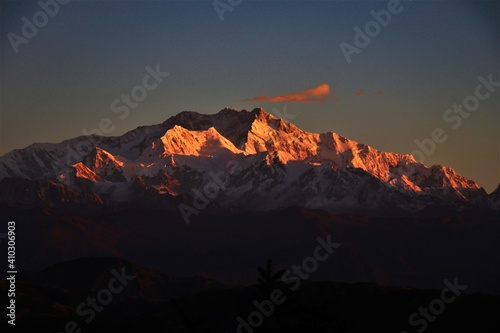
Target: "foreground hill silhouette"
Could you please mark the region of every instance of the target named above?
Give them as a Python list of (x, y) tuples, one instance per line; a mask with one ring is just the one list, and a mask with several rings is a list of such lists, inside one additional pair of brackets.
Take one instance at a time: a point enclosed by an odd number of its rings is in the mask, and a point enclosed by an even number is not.
[[(91, 257), (59, 264), (39, 272), (19, 275), (18, 318), (18, 328), (48, 332), (61, 332), (68, 321), (75, 321), (84, 332), (142, 332), (151, 330), (173, 332), (237, 332), (237, 317), (246, 318), (255, 308), (252, 302), (264, 300), (261, 286), (256, 284), (245, 287), (229, 287), (202, 278), (180, 279), (120, 259)], [(344, 283), (302, 281), (301, 286), (286, 302), (278, 306), (255, 332), (399, 332), (403, 331), (414, 332), (421, 326), (411, 327), (407, 318), (421, 307), (428, 307), (430, 302), (441, 297), (441, 290), (421, 290), (412, 288), (384, 286), (367, 283), (348, 284)], [(475, 293), (461, 295), (452, 303), (432, 322), (428, 323), (427, 332), (455, 332), (459, 330), (478, 332), (496, 332), (500, 327), (497, 311), (500, 297)], [(88, 324), (76, 312), (76, 307), (88, 297), (94, 297), (101, 288), (105, 288), (113, 270), (123, 270), (137, 277), (119, 294)], [(284, 285), (277, 282), (276, 287), (286, 289)], [(185, 291), (181, 286), (189, 287)]]

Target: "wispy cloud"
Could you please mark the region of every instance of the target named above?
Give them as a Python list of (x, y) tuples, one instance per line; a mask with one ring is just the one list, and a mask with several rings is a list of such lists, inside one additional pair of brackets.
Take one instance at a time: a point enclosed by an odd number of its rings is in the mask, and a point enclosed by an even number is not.
[(258, 102), (262, 101), (269, 102), (288, 102), (297, 103), (302, 102), (304, 103), (317, 102), (321, 103), (326, 101), (329, 96), (331, 96), (331, 93), (329, 84), (321, 84), (315, 87), (304, 90), (306, 91), (284, 94), (271, 97), (267, 95), (261, 95), (253, 98), (249, 98), (242, 101), (243, 102)]

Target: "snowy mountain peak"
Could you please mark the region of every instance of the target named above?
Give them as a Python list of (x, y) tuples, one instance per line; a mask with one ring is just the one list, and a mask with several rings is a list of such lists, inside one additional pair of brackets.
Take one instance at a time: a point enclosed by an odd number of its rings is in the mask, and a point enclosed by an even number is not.
[(226, 150), (235, 154), (243, 153), (234, 146), (235, 145), (223, 136), (212, 126), (205, 130), (189, 130), (179, 125), (175, 125), (174, 127), (166, 131), (165, 135), (160, 138), (162, 145), (153, 144), (153, 150), (160, 146), (162, 150), (161, 156), (164, 157), (170, 155), (183, 155), (206, 156), (213, 156), (225, 150)]
[(415, 161), (414, 156), (381, 151), (333, 132), (315, 133), (303, 131), (293, 124), (273, 116), (260, 107), (250, 111), (225, 108), (214, 114), (202, 114), (191, 111), (184, 111), (157, 125), (139, 127), (119, 137), (80, 137), (57, 144), (38, 144), (0, 156), (0, 178), (21, 178), (33, 180), (55, 179), (76, 189), (94, 192), (114, 200), (130, 200), (140, 187), (157, 195), (180, 196), (192, 196), (194, 189), (201, 188), (213, 180), (210, 175), (226, 172), (229, 165), (242, 172), (229, 177), (231, 181), (225, 192), (216, 198), (221, 206), (247, 206), (252, 203), (254, 209), (272, 209), (292, 205), (328, 209), (351, 207), (397, 206), (415, 211), (435, 202), (478, 204), (488, 201), (486, 193), (475, 182), (460, 175), (450, 168), (442, 166), (428, 167)]

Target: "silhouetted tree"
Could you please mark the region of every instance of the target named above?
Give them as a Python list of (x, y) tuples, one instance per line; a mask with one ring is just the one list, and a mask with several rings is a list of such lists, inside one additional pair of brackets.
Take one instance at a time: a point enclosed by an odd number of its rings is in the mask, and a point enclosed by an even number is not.
[(269, 296), (270, 292), (276, 288), (278, 283), (285, 272), (284, 268), (274, 273), (272, 271), (272, 260), (268, 258), (265, 268), (258, 266), (257, 269), (259, 276), (257, 280), (259, 286), (266, 296), (267, 297)]

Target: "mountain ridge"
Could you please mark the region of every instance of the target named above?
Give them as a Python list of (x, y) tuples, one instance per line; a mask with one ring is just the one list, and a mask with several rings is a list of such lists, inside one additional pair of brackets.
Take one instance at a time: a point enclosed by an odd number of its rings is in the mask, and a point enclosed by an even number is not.
[[(315, 133), (303, 131), (293, 124), (274, 117), (260, 107), (250, 111), (225, 108), (215, 114), (202, 114), (191, 111), (183, 111), (160, 124), (140, 127), (115, 137), (85, 136), (66, 140), (58, 144), (33, 144), (23, 149), (12, 151), (0, 157), (0, 180), (7, 178), (20, 178), (34, 181), (49, 180), (58, 181), (77, 191), (90, 191), (113, 201), (125, 202), (136, 200), (133, 184), (141, 183), (147, 189), (172, 197), (194, 196), (197, 189), (202, 189), (214, 180), (210, 175), (225, 172), (225, 180), (231, 185), (219, 192), (215, 201), (224, 207), (235, 207), (266, 210), (300, 204), (306, 207), (331, 210), (346, 208), (372, 208), (390, 205), (410, 211), (417, 211), (436, 203), (456, 204), (498, 210), (497, 192), (490, 195), (474, 181), (467, 179), (448, 167), (437, 165), (429, 167), (417, 162), (412, 155), (381, 151), (333, 132)], [(232, 163), (242, 170), (236, 175), (227, 174), (227, 165)], [(254, 203), (255, 207), (249, 207), (248, 202)]]

